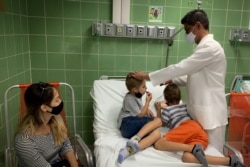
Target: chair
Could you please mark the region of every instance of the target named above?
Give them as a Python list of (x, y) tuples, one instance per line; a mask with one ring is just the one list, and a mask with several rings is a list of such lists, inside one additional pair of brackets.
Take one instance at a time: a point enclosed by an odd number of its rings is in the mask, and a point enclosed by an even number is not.
[(243, 159), (246, 166), (250, 166), (250, 93), (232, 93), (234, 92), (230, 93), (230, 114), (228, 132), (228, 139), (226, 145), (227, 146), (235, 149), (239, 151), (241, 155), (237, 156), (242, 156), (242, 160)]
[[(79, 165), (79, 166), (94, 167), (94, 161), (92, 153), (88, 146), (86, 144), (80, 136), (76, 132), (76, 123), (75, 106), (75, 102), (74, 91), (71, 85), (67, 84), (68, 83), (56, 82), (52, 82), (49, 84), (53, 85), (59, 92), (59, 87), (62, 86), (69, 89), (71, 93), (72, 113), (73, 133), (69, 134), (70, 140), (74, 149)], [(13, 146), (11, 146), (11, 137), (10, 130), (11, 125), (9, 119), (9, 115), (8, 96), (11, 91), (12, 90), (16, 88), (20, 88), (20, 112), (18, 113), (19, 117), (19, 119), (22, 119), (26, 111), (26, 107), (24, 101), (24, 94), (27, 88), (30, 84), (21, 84), (17, 85), (14, 85), (10, 87), (5, 91), (4, 98), (5, 114), (5, 118), (6, 136), (7, 146), (5, 150), (5, 167), (16, 167), (18, 163), (15, 155), (15, 151)], [(63, 111), (61, 115), (63, 119), (66, 124), (67, 125), (65, 112)]]

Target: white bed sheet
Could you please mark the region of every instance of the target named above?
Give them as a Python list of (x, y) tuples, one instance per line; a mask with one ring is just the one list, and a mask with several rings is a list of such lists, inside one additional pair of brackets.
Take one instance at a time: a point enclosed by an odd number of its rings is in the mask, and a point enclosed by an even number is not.
[[(123, 98), (127, 92), (125, 81), (121, 80), (95, 80), (90, 94), (94, 102), (93, 106), (94, 110), (94, 121), (93, 123), (95, 140), (94, 147), (94, 153), (96, 160), (96, 167), (120, 167), (151, 167), (155, 166), (160, 167), (166, 166), (177, 167), (182, 166), (186, 167), (193, 166), (201, 166), (200, 164), (182, 163), (181, 158), (182, 152), (177, 152), (159, 151), (153, 148), (152, 146), (127, 158), (122, 164), (118, 164), (117, 161), (118, 153), (121, 148), (125, 146), (127, 139), (123, 138), (120, 133), (119, 129), (117, 127), (117, 118), (121, 108), (122, 104)], [(147, 81), (147, 90), (152, 93), (153, 98), (150, 104), (150, 108), (155, 114), (155, 110), (153, 105), (155, 101), (159, 101), (163, 100), (163, 91), (164, 87), (157, 86), (153, 87), (151, 83)], [(216, 150), (213, 146), (209, 145), (205, 152), (206, 154), (220, 156), (224, 156)], [(168, 129), (164, 128), (160, 128), (162, 135)], [(142, 97), (144, 102), (146, 97)]]

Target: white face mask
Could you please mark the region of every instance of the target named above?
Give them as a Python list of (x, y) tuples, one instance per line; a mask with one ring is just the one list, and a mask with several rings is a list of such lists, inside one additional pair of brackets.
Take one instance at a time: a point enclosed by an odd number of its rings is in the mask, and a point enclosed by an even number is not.
[(191, 31), (190, 33), (185, 36), (187, 37), (185, 37), (187, 42), (193, 44), (195, 43), (195, 39), (196, 35), (194, 35)]

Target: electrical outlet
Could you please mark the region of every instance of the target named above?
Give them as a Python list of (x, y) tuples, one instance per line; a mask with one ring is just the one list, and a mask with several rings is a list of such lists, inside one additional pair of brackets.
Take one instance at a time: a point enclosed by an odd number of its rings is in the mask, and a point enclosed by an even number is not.
[(241, 30), (239, 29), (232, 29), (230, 35), (230, 41), (241, 41)]
[(241, 40), (244, 41), (248, 41), (249, 43), (250, 39), (250, 30), (246, 29), (242, 29), (241, 32)]
[(109, 36), (113, 36), (114, 34), (114, 24), (110, 23), (106, 23), (105, 26), (105, 35)]
[(156, 27), (154, 26), (147, 26), (147, 37), (150, 38), (156, 38)]
[(116, 35), (119, 36), (126, 36), (126, 27), (124, 25), (120, 24), (116, 24)]
[(146, 27), (142, 25), (138, 25), (137, 28), (137, 37), (140, 37), (145, 38), (147, 33), (145, 32), (147, 31)]
[(126, 25), (126, 35), (129, 37), (135, 37), (136, 36), (135, 25)]
[(157, 38), (163, 39), (167, 38), (167, 31), (166, 27), (157, 27)]

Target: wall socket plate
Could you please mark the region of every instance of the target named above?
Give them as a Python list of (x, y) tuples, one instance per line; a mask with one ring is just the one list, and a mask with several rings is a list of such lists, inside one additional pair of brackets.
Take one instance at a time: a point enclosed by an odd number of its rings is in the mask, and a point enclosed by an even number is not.
[(113, 36), (114, 34), (114, 24), (110, 23), (106, 23), (105, 25), (105, 29), (104, 34), (108, 36)]
[(131, 37), (135, 37), (136, 35), (136, 26), (134, 25), (126, 25), (126, 36)]
[(166, 27), (160, 26), (158, 26), (157, 29), (157, 38), (166, 39), (167, 37), (167, 31)]
[(120, 37), (125, 36), (126, 36), (126, 29), (125, 25), (121, 24), (116, 24), (115, 27), (116, 32), (114, 33), (118, 36), (122, 36)]
[[(107, 23), (106, 23), (101, 21), (97, 21), (92, 23), (92, 35), (97, 37), (100, 36), (119, 37), (139, 38), (164, 39), (174, 38), (175, 31), (175, 27), (171, 27), (165, 26), (167, 27), (162, 26), (146, 25), (123, 24)], [(247, 36), (245, 33), (245, 38), (247, 38)]]
[(147, 37), (150, 38), (156, 38), (157, 34), (156, 33), (156, 26), (147, 26)]
[(145, 38), (147, 34), (147, 30), (146, 26), (142, 25), (138, 25), (137, 28), (137, 37)]
[(92, 26), (92, 35), (95, 36), (100, 36), (104, 35), (103, 30), (103, 25), (104, 27), (103, 23), (99, 22), (95, 22), (97, 23), (93, 23)]

